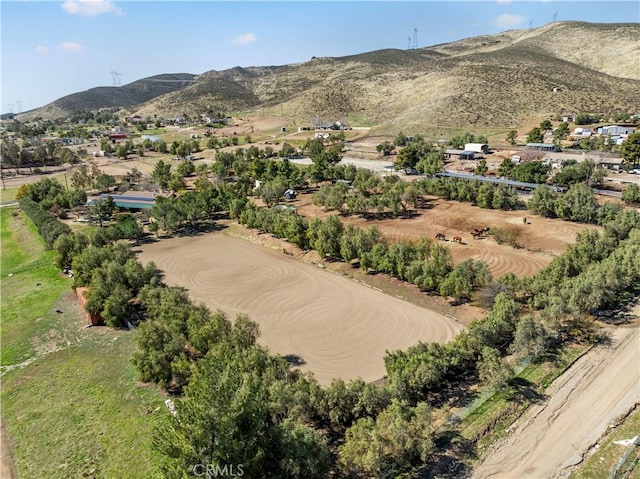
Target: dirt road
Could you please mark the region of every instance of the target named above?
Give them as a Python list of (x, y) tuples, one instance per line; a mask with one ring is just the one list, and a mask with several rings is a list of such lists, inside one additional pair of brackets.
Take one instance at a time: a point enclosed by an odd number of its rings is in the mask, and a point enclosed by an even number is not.
[(488, 454), (474, 472), (473, 479), (522, 479), (526, 478), (547, 479), (566, 478), (572, 467), (580, 463), (587, 452), (607, 431), (609, 425), (640, 401), (640, 334), (637, 326), (612, 330), (610, 345), (597, 347), (581, 358), (547, 390), (548, 399), (541, 404), (533, 407), (512, 426), (509, 437)]

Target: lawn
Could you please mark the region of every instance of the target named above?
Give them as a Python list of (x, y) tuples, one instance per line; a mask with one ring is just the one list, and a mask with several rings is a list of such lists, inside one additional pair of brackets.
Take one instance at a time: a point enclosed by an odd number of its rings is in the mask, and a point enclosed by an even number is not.
[(2, 360), (3, 368), (1, 398), (3, 423), (9, 439), (17, 477), (42, 478), (93, 477), (115, 478), (145, 478), (160, 477), (159, 465), (160, 459), (150, 448), (150, 438), (158, 414), (167, 414), (163, 394), (154, 387), (141, 384), (136, 380), (136, 371), (129, 361), (134, 350), (133, 332), (112, 330), (105, 327), (87, 327), (84, 315), (66, 278), (52, 265), (52, 252), (46, 251), (31, 222), (21, 215), (13, 216), (14, 208), (3, 208), (0, 213), (1, 224), (2, 272), (0, 283), (2, 290)]

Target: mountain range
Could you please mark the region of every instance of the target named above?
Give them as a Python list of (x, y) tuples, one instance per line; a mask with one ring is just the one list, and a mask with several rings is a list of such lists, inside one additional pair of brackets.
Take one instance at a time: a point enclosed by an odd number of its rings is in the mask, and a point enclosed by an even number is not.
[(388, 49), (342, 57), (314, 57), (305, 62), (279, 66), (237, 67), (222, 71), (211, 71), (201, 74), (162, 74), (118, 87), (101, 87), (63, 97), (39, 109), (26, 112), (20, 116), (60, 117), (79, 110), (96, 110), (100, 108), (119, 108), (131, 114), (165, 117), (220, 112), (239, 114), (283, 115), (294, 125), (307, 124), (315, 120), (326, 121), (342, 120), (352, 124), (372, 126), (381, 131), (422, 130), (437, 128), (514, 128), (527, 121), (559, 113), (611, 113), (619, 111), (640, 113), (640, 24), (599, 24), (579, 22), (556, 22), (534, 29), (514, 30), (416, 49)]

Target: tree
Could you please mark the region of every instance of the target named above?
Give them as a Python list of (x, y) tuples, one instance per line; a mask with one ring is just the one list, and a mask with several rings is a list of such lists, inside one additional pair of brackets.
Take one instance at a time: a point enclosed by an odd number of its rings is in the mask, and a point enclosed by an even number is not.
[(154, 181), (158, 183), (161, 188), (166, 189), (171, 178), (171, 165), (163, 160), (159, 160), (154, 169), (152, 173), (152, 177)]
[(406, 470), (411, 466), (427, 461), (434, 449), (432, 416), (428, 405), (422, 402), (411, 408), (404, 402), (395, 400), (374, 419), (367, 417), (358, 421), (347, 431), (344, 444), (339, 448), (339, 461), (345, 472), (374, 477), (397, 477), (398, 469)]
[(560, 144), (562, 140), (564, 140), (568, 134), (569, 132), (569, 126), (567, 122), (561, 122), (556, 129), (553, 134), (554, 138), (554, 143), (556, 144)]
[(495, 390), (503, 388), (513, 376), (513, 370), (500, 355), (500, 353), (497, 349), (486, 346), (482, 350), (482, 354), (477, 366), (481, 381), (488, 387)]
[(337, 216), (332, 215), (323, 220), (314, 217), (309, 223), (308, 236), (311, 247), (315, 249), (321, 257), (326, 257), (340, 258), (340, 239), (342, 234), (343, 228), (342, 224)]
[(401, 130), (396, 136), (393, 143), (396, 146), (402, 147), (406, 146), (407, 142), (407, 137)]
[(633, 165), (637, 165), (640, 161), (640, 131), (628, 135), (627, 139), (623, 143), (621, 147), (621, 154), (626, 164)]
[(417, 162), (416, 168), (423, 173), (430, 176), (434, 175), (443, 171), (444, 169), (444, 155), (442, 151), (432, 151)]
[(287, 374), (286, 366), (283, 361), (269, 356), (263, 349), (255, 346), (246, 348), (221, 345), (199, 361), (182, 400), (176, 402), (176, 415), (167, 415), (157, 428), (152, 439), (152, 446), (164, 456), (163, 471), (167, 477), (186, 477), (193, 473), (194, 465), (203, 465), (229, 472), (229, 467), (235, 466), (236, 474), (254, 478), (322, 478), (326, 472), (329, 464), (329, 454), (326, 442), (319, 433), (294, 420), (278, 420), (275, 413), (281, 406), (271, 392), (272, 381), (282, 384)]
[(636, 183), (630, 183), (622, 193), (621, 198), (625, 203), (630, 204), (640, 204), (640, 186)]
[(498, 175), (501, 177), (509, 177), (512, 170), (513, 170), (514, 166), (513, 162), (508, 158), (504, 158), (500, 165), (499, 166), (498, 171)]
[(391, 154), (395, 148), (395, 146), (391, 143), (387, 141), (384, 142), (376, 146), (376, 150), (381, 153), (385, 156), (391, 155)]
[(515, 130), (511, 130), (507, 133), (506, 140), (510, 145), (514, 146), (517, 142), (517, 131)]
[(395, 164), (396, 167), (401, 169), (408, 168), (414, 168), (419, 161), (426, 157), (430, 150), (429, 146), (426, 142), (413, 140), (412, 142), (406, 144), (398, 154)]
[(533, 315), (527, 314), (518, 321), (514, 335), (514, 339), (509, 348), (510, 352), (524, 356), (532, 354), (537, 356), (544, 350), (547, 337), (545, 329), (542, 323), (536, 319)]
[(539, 143), (543, 142), (544, 138), (544, 135), (542, 130), (538, 127), (534, 127), (528, 132), (527, 139), (526, 138), (527, 143)]
[(572, 185), (567, 192), (560, 196), (556, 203), (556, 213), (558, 217), (572, 221), (576, 221), (586, 223), (595, 223), (598, 206), (595, 197), (589, 188), (583, 183)]
[(95, 179), (95, 188), (102, 192), (107, 190), (112, 187), (116, 184), (115, 177), (103, 173)]
[(183, 160), (178, 164), (177, 171), (182, 177), (188, 177), (193, 175), (195, 171), (195, 166), (192, 161), (188, 160)]
[(137, 240), (142, 236), (143, 232), (142, 228), (138, 221), (129, 213), (117, 215), (116, 220), (116, 227), (121, 233), (123, 238), (129, 239), (133, 239)]
[(544, 132), (548, 131), (552, 129), (552, 124), (550, 120), (548, 119), (546, 119), (540, 122), (539, 128)]
[(519, 164), (511, 170), (511, 177), (517, 181), (542, 184), (546, 182), (551, 167), (539, 161), (530, 161), (528, 162)]
[(440, 286), (440, 294), (445, 297), (450, 296), (459, 301), (469, 298), (474, 288), (479, 286), (483, 286), (491, 280), (491, 275), (486, 264), (481, 261), (474, 261), (470, 258), (455, 266), (452, 272), (448, 274)]
[(107, 196), (106, 199), (97, 200), (96, 204), (92, 207), (93, 215), (99, 223), (100, 227), (102, 227), (104, 222), (111, 219), (116, 209), (117, 208), (113, 199), (111, 196)]
[(475, 174), (478, 175), (483, 176), (487, 173), (488, 169), (486, 161), (483, 157), (478, 162), (476, 167), (475, 170)]
[(278, 180), (268, 181), (263, 183), (257, 191), (258, 195), (262, 198), (266, 205), (270, 207), (275, 205), (282, 200), (284, 193), (287, 188), (280, 179), (276, 179)]
[(549, 187), (542, 186), (535, 189), (531, 198), (527, 204), (528, 209), (544, 217), (548, 217), (552, 218), (556, 216), (556, 204), (558, 196), (556, 192)]

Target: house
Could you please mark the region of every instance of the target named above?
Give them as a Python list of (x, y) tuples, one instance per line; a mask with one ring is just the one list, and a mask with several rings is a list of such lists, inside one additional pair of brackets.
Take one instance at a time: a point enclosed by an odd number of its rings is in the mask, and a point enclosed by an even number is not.
[(578, 136), (583, 138), (592, 136), (593, 132), (590, 128), (588, 128), (576, 127), (573, 132), (573, 136)]
[(532, 151), (555, 152), (560, 151), (560, 148), (556, 145), (552, 143), (527, 143), (525, 148)]
[(127, 139), (127, 135), (125, 133), (119, 132), (117, 133), (113, 133), (109, 134), (109, 139), (113, 141)]
[[(151, 209), (156, 205), (156, 196), (165, 196), (163, 195), (159, 195), (153, 192), (143, 191), (129, 191), (122, 195), (110, 194), (102, 194), (100, 199), (103, 200), (110, 196), (117, 207), (125, 209)], [(95, 204), (96, 200), (87, 201), (90, 206)]]
[(597, 133), (601, 135), (613, 135), (611, 136), (627, 135), (635, 132), (636, 129), (634, 127), (615, 125), (608, 126), (604, 126), (597, 129)]
[(567, 114), (569, 115), (562, 116), (561, 121), (567, 123), (573, 123), (575, 120), (576, 115), (574, 114)]
[(609, 157), (607, 158), (603, 158), (597, 162), (597, 165), (610, 170), (616, 171), (620, 171), (624, 162), (623, 158), (613, 157)]
[(317, 130), (336, 130), (340, 129), (339, 125), (335, 122), (321, 122), (317, 124), (316, 123), (315, 128)]
[(444, 158), (450, 160), (474, 160), (476, 152), (468, 150), (446, 149), (444, 153)]
[(315, 138), (326, 139), (330, 137), (330, 133), (320, 132), (316, 132), (315, 134)]
[(296, 198), (296, 194), (294, 190), (291, 189), (287, 189), (284, 194), (285, 199), (290, 200), (292, 200)]
[(130, 124), (139, 124), (146, 123), (145, 119), (139, 115), (133, 115), (135, 116), (127, 117), (125, 118), (126, 122)]
[(606, 157), (599, 154), (584, 152), (577, 153), (559, 152), (552, 152), (546, 154), (543, 159), (543, 163), (558, 168), (562, 167), (563, 164), (569, 161), (580, 163), (588, 159), (592, 160), (596, 165), (615, 170), (619, 169), (619, 168), (622, 163), (622, 159), (618, 157)]
[(481, 143), (469, 143), (465, 144), (464, 150), (478, 152), (476, 153), (486, 154), (489, 152), (489, 148), (487, 144)]

